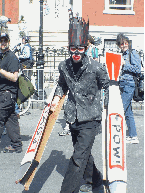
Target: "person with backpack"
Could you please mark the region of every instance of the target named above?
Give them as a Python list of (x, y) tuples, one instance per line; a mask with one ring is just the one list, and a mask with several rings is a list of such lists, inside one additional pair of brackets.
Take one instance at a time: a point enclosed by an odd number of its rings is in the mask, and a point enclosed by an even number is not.
[(131, 49), (129, 38), (124, 35), (123, 33), (119, 33), (117, 36), (116, 42), (117, 46), (121, 49), (122, 55), (122, 66), (121, 73), (119, 79), (119, 83), (121, 94), (123, 104), (124, 108), (126, 122), (129, 132), (129, 136), (126, 137), (126, 143), (138, 144), (139, 142), (139, 138), (138, 140), (136, 129), (134, 117), (132, 109), (132, 104), (131, 102), (133, 98), (135, 89), (135, 85), (134, 76), (136, 76), (141, 73), (141, 61), (140, 57), (136, 51)]
[(95, 44), (94, 40), (90, 34), (88, 34), (88, 44), (87, 49), (85, 53), (85, 54), (95, 60), (98, 61), (98, 50), (95, 46), (94, 44)]
[[(19, 61), (21, 65), (22, 70), (23, 69), (31, 69), (33, 66), (34, 65), (32, 53), (32, 48), (30, 44), (29, 43), (30, 38), (28, 36), (24, 36), (23, 38), (22, 36), (22, 43), (19, 57)], [(28, 74), (27, 71), (24, 70), (24, 74), (31, 80), (31, 77), (33, 73), (32, 70), (28, 70)]]

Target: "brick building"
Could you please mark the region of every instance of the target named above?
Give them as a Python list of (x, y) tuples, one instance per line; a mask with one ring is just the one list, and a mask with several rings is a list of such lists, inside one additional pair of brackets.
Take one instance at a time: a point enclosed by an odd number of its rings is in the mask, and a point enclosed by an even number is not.
[[(68, 9), (70, 8), (73, 10), (74, 14), (78, 13), (87, 20), (89, 17), (90, 29), (89, 27), (90, 32), (93, 36), (102, 38), (102, 44), (98, 48), (101, 54), (103, 49), (116, 51), (116, 46), (115, 42), (116, 36), (119, 32), (123, 32), (131, 39), (132, 43), (132, 48), (139, 50), (144, 50), (144, 0), (80, 0), (56, 0), (52, 1), (48, 0), (44, 0), (44, 7), (43, 28), (45, 33), (44, 37), (48, 35), (47, 41), (44, 40), (44, 44), (48, 45), (67, 46), (67, 42), (68, 18)], [(0, 13), (1, 15), (3, 10), (6, 16), (11, 18), (12, 22), (8, 25), (11, 32), (11, 36), (13, 37), (12, 43), (19, 41), (18, 34), (19, 29), (17, 24), (22, 14), (25, 18), (26, 24), (25, 28), (27, 35), (31, 35), (33, 40), (32, 42), (35, 46), (38, 41), (38, 34), (40, 22), (40, 2), (33, 0), (0, 0)], [(64, 32), (63, 37), (59, 34), (56, 38), (56, 32)], [(60, 39), (60, 44), (53, 43)], [(49, 35), (50, 32), (55, 34), (55, 35)], [(37, 32), (35, 35), (31, 32)], [(5, 2), (5, 6), (3, 5)]]
[(137, 49), (137, 50), (144, 49), (144, 45), (143, 41), (144, 37), (144, 1), (142, 0), (135, 0), (137, 1), (131, 0), (102, 0), (104, 1), (93, 0), (87, 1), (89, 0), (82, 0), (82, 15), (86, 20), (89, 16), (90, 29), (90, 33), (96, 36), (102, 37), (102, 44), (101, 48), (105, 47), (103, 48), (114, 50), (116, 49), (115, 40), (117, 33), (122, 32), (126, 34), (132, 41), (132, 48)]

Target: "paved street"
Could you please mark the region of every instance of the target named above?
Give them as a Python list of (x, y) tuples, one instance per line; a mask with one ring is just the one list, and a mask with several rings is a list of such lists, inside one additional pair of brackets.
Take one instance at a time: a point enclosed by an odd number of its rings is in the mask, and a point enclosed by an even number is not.
[[(63, 117), (63, 110), (62, 110), (52, 132), (51, 136), (48, 142), (33, 182), (30, 187), (29, 193), (59, 193), (64, 175), (70, 158), (73, 150), (72, 145), (71, 136), (59, 136), (57, 133), (61, 131), (65, 124)], [(19, 121), (21, 130), (21, 134), (23, 142), (23, 152), (19, 154), (15, 153), (9, 154), (0, 153), (0, 193), (25, 193), (24, 188), (21, 184), (15, 184), (15, 180), (17, 179), (17, 175), (20, 165), (22, 159), (28, 146), (41, 114), (42, 110), (38, 109), (30, 109), (28, 113), (21, 117)], [(127, 189), (127, 193), (144, 193), (144, 121), (143, 110), (135, 110), (134, 113), (137, 129), (137, 131), (140, 142), (139, 144), (127, 144), (127, 170), (128, 176)], [(96, 137), (92, 151), (92, 153), (94, 156), (96, 164), (102, 173), (102, 150), (101, 145), (102, 133), (98, 131), (98, 135)], [(9, 144), (9, 140), (7, 136), (3, 136), (0, 148), (2, 149), (5, 145)], [(103, 188), (101, 187), (100, 189), (96, 190), (92, 193), (103, 193)]]

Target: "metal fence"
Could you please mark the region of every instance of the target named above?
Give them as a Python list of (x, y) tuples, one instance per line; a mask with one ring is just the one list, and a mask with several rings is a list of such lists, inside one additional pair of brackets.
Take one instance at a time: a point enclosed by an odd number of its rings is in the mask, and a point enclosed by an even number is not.
[[(36, 91), (36, 95), (35, 93), (31, 98), (31, 101), (44, 101), (46, 96), (45, 97), (45, 92), (44, 90), (47, 85), (45, 84), (47, 83), (49, 83), (45, 81), (45, 78), (44, 78), (43, 79), (43, 87), (42, 91), (40, 91), (40, 87), (39, 83), (40, 85), (39, 79), (40, 75), (40, 71), (42, 71), (43, 75), (43, 77), (44, 77), (44, 73), (44, 69), (38, 69), (35, 68), (31, 69), (23, 69), (24, 74), (29, 78), (29, 81), (30, 79)], [(40, 100), (40, 95), (42, 95), (41, 98)]]
[[(31, 103), (30, 108), (34, 109), (35, 108), (39, 108), (43, 109), (44, 108), (44, 104), (46, 99), (49, 95), (54, 85), (54, 84), (53, 80), (52, 82), (48, 81), (45, 79), (43, 79), (43, 90), (41, 94), (42, 94), (41, 100), (40, 98), (39, 95), (40, 97), (39, 86), (39, 80), (38, 82), (40, 70), (38, 69), (32, 69), (34, 70), (28, 69), (30, 70), (24, 70), (25, 74), (31, 79), (31, 81), (33, 84), (35, 88), (38, 92), (37, 91), (38, 96), (37, 96), (34, 94), (31, 98)], [(144, 110), (144, 101), (140, 102), (136, 102), (132, 100), (132, 109), (135, 110)], [(26, 101), (23, 105), (25, 109), (27, 107), (28, 103), (28, 101)], [(44, 69), (43, 71), (43, 76), (44, 74)]]
[[(68, 49), (63, 47), (60, 49), (51, 48), (47, 47), (45, 51), (44, 49), (44, 62), (45, 60), (44, 69), (44, 77), (45, 81), (53, 82), (57, 79), (59, 75), (58, 70), (58, 66), (60, 62), (66, 60), (68, 57), (69, 59), (69, 54)], [(99, 50), (98, 57), (98, 61), (101, 63), (105, 63), (105, 48), (101, 49), (103, 50)], [(142, 62), (143, 65), (144, 63), (144, 54), (142, 50), (138, 52), (141, 58)], [(34, 68), (36, 68), (36, 64), (38, 59), (38, 52), (35, 52), (34, 54), (34, 58), (36, 58), (36, 62), (34, 66)]]
[[(62, 47), (61, 49), (49, 48), (48, 46), (45, 51), (44, 49), (44, 63), (45, 61), (44, 68), (44, 77), (45, 81), (52, 82), (54, 82), (58, 77), (59, 76), (58, 71), (58, 66), (60, 62), (66, 60), (69, 56), (68, 50)], [(36, 66), (38, 59), (38, 52), (36, 52), (34, 56), (36, 58), (36, 62), (34, 66), (34, 68), (37, 68), (37, 64)]]
[[(44, 50), (44, 54), (45, 68), (48, 67), (49, 67), (49, 70), (53, 71), (53, 69), (57, 70), (56, 69), (60, 61), (62, 61), (68, 58), (69, 57), (69, 53), (68, 49), (63, 47), (60, 49), (55, 49), (54, 47), (52, 48), (48, 47)], [(105, 58), (105, 53), (106, 51), (104, 47), (103, 49), (99, 50), (98, 53), (98, 60), (99, 62), (103, 62)], [(138, 50), (140, 51), (137, 51), (141, 58), (143, 65), (144, 63), (144, 54), (143, 50)], [(36, 58), (36, 62), (37, 62), (38, 54), (37, 50), (35, 53), (34, 51), (34, 58)], [(113, 51), (112, 49), (106, 50), (112, 52)], [(119, 51), (120, 50), (116, 51), (119, 52)]]
[[(60, 49), (51, 48), (47, 47), (45, 51), (44, 49), (44, 60), (45, 62), (43, 72), (43, 90), (41, 100), (40, 97), (33, 96), (32, 101), (39, 101), (43, 102), (45, 100), (47, 93), (46, 95), (45, 89), (47, 88), (54, 83), (55, 83), (58, 78), (59, 74), (58, 70), (58, 66), (61, 61), (63, 61), (69, 57), (69, 53), (67, 49), (63, 48), (63, 47)], [(37, 65), (38, 51), (34, 52), (35, 64), (32, 69), (25, 70), (29, 78), (29, 73), (31, 76), (31, 80), (37, 91), (38, 89), (38, 95), (40, 94), (39, 91), (39, 75), (40, 69), (37, 69)], [(104, 63), (105, 59), (105, 51), (103, 48), (102, 51), (99, 55), (98, 53), (98, 61), (102, 63)], [(144, 102), (141, 102), (137, 103), (133, 101), (133, 107), (136, 109), (143, 109), (144, 107)], [(144, 63), (144, 54), (141, 50), (140, 52), (138, 52), (142, 60), (142, 63)]]

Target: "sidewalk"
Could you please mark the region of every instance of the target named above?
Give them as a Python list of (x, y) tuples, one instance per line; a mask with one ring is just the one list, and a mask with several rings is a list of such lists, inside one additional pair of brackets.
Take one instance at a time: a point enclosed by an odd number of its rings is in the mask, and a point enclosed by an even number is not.
[[(72, 143), (70, 135), (64, 136), (59, 136), (57, 132), (61, 132), (63, 127), (65, 126), (65, 122), (63, 118), (63, 110), (62, 110), (56, 123), (46, 147), (40, 163), (38, 167), (37, 172), (33, 181), (30, 187), (30, 190), (26, 193), (59, 193), (60, 191), (62, 182), (68, 165), (69, 159), (71, 157), (73, 150)], [(23, 142), (23, 152), (19, 154), (14, 153), (10, 154), (4, 154), (2, 151), (0, 154), (0, 162), (1, 160), (0, 169), (0, 193), (25, 193), (24, 188), (21, 184), (15, 184), (15, 180), (17, 179), (17, 174), (19, 170), (20, 164), (23, 158), (32, 136), (36, 127), (41, 114), (42, 110), (36, 109), (30, 109), (28, 113), (21, 117), (19, 121), (21, 130), (21, 134)], [(138, 136), (140, 143), (138, 144), (127, 144), (127, 180), (127, 193), (144, 193), (144, 115), (143, 117), (144, 112), (141, 110), (135, 110), (134, 113)], [(103, 172), (102, 163), (102, 135), (101, 130), (96, 137), (92, 151), (95, 160), (95, 164), (101, 172)], [(0, 148), (5, 147), (10, 141), (7, 136), (3, 136)], [(92, 193), (103, 193), (103, 188), (99, 188), (101, 189), (96, 190)]]

